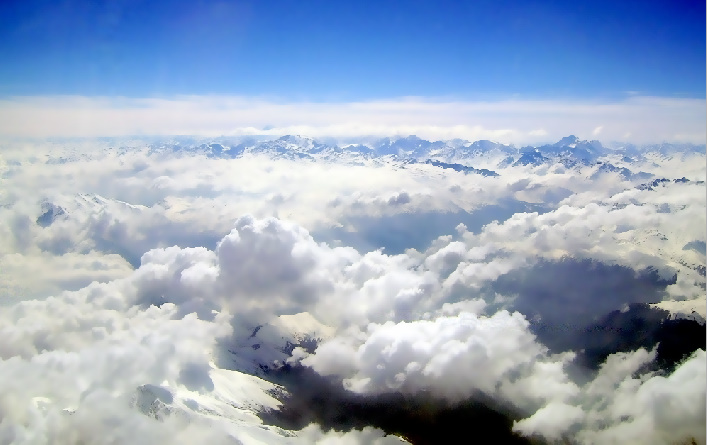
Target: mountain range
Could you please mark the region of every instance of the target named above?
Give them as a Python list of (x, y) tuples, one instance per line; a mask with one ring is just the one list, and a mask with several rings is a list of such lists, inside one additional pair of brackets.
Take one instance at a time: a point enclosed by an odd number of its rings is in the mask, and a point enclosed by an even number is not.
[(333, 162), (359, 164), (374, 162), (426, 163), (439, 168), (450, 169), (467, 174), (478, 174), (486, 176), (497, 176), (498, 170), (510, 167), (536, 167), (544, 165), (573, 169), (594, 168), (589, 174), (594, 178), (606, 173), (618, 174), (625, 180), (646, 180), (654, 179), (650, 173), (632, 171), (631, 164), (651, 160), (645, 156), (651, 154), (665, 158), (682, 157), (705, 152), (705, 145), (663, 143), (638, 147), (634, 145), (617, 143), (607, 146), (596, 140), (581, 140), (572, 134), (554, 143), (522, 147), (486, 140), (472, 142), (460, 139), (441, 141), (428, 141), (413, 135), (405, 137), (391, 137), (351, 144), (338, 144), (334, 142), (323, 142), (308, 137), (288, 135), (276, 139), (261, 139), (254, 137), (236, 139), (220, 138), (205, 142), (189, 138), (177, 138), (170, 141), (150, 144), (150, 153), (177, 153), (192, 154), (196, 153), (215, 158), (236, 158), (261, 155), (274, 159)]

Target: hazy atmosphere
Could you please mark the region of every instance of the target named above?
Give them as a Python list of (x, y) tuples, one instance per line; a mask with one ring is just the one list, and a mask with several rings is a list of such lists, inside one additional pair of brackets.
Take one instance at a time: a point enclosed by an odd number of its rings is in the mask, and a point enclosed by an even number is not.
[(559, 443), (582, 444), (705, 444), (705, 352), (707, 217), (706, 189), (705, 2), (291, 2), (125, 1), (4, 2), (0, 7), (0, 347), (0, 444), (312, 444)]

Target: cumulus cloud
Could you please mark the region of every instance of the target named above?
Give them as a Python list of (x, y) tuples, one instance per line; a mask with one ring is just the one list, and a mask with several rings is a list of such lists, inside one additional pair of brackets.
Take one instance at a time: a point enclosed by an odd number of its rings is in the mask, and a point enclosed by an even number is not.
[(333, 445), (337, 444), (348, 445), (361, 445), (365, 444), (378, 445), (395, 445), (407, 442), (395, 436), (386, 436), (379, 430), (373, 428), (367, 427), (360, 430), (353, 430), (349, 432), (341, 432), (333, 431), (323, 432), (319, 426), (311, 425), (302, 430), (299, 435), (302, 443), (308, 443), (320, 445)]
[(652, 444), (690, 442), (705, 443), (704, 419), (705, 415), (704, 384), (705, 376), (704, 351), (698, 351), (669, 376), (652, 376), (648, 374), (636, 378), (634, 373), (653, 358), (653, 354), (642, 349), (633, 353), (613, 355), (609, 358), (593, 381), (583, 388), (582, 393), (578, 398), (579, 404), (549, 404), (528, 418), (515, 423), (514, 429), (528, 435), (538, 435), (550, 440), (556, 440), (576, 434), (576, 439), (582, 443), (648, 443)]
[[(13, 394), (13, 406), (31, 406), (38, 402), (87, 416), (119, 416), (111, 410), (143, 384), (166, 385), (186, 393), (209, 394), (218, 389), (209, 363), (218, 353), (215, 348), (235, 348), (233, 331), (244, 319), (231, 316), (254, 307), (275, 317), (307, 308), (322, 319), (345, 325), (300, 362), (323, 375), (337, 376), (350, 391), (366, 393), (431, 391), (435, 396), (460, 401), (479, 393), (509, 403), (528, 413), (541, 409), (518, 425), (518, 431), (552, 438), (576, 424), (575, 414), (566, 422), (548, 426), (545, 417), (561, 404), (570, 404), (583, 394), (564, 371), (574, 354), (551, 355), (528, 329), (529, 323), (521, 314), (500, 311), (486, 317), (466, 312), (417, 321), (425, 292), (434, 292), (435, 285), (425, 289), (425, 281), (411, 281), (414, 262), (404, 256), (362, 255), (353, 250), (316, 244), (303, 228), (273, 219), (257, 220), (247, 215), (236, 222), (235, 229), (220, 242), (215, 252), (202, 248), (170, 248), (148, 251), (142, 258), (140, 267), (126, 278), (39, 301), (26, 301), (6, 309), (2, 314), (8, 322), (2, 336), (13, 339), (2, 351), (4, 369), (13, 385), (5, 394)], [(608, 362), (585, 392), (608, 398), (603, 386), (627, 373), (611, 374), (612, 362)], [(343, 302), (352, 298), (359, 300), (359, 312), (352, 313)], [(29, 385), (39, 371), (45, 373), (44, 385)], [(120, 408), (125, 424), (134, 416), (127, 408)], [(160, 428), (146, 437), (166, 437)], [(382, 322), (387, 317), (402, 319), (398, 322)], [(67, 434), (63, 431), (48, 430), (46, 434)], [(32, 430), (44, 430), (44, 426), (33, 424)]]
[[(667, 314), (646, 304), (679, 305), (677, 300), (704, 301), (704, 252), (683, 246), (704, 245), (704, 154), (670, 154), (658, 147), (650, 153), (608, 152), (598, 161), (646, 173), (646, 178), (627, 176), (596, 163), (515, 163), (521, 153), (514, 149), (447, 159), (498, 171), (496, 177), (390, 158), (351, 157), (352, 161), (275, 159), (256, 152), (233, 158), (211, 156), (203, 147), (210, 141), (175, 142), (96, 142), (96, 147), (18, 144), (0, 154), (3, 188), (0, 201), (0, 264), (2, 301), (0, 318), (0, 392), (0, 437), (9, 442), (42, 443), (55, 436), (77, 441), (124, 443), (138, 433), (145, 441), (239, 443), (397, 443), (371, 415), (363, 423), (345, 422), (348, 432), (327, 429), (330, 425), (272, 425), (257, 416), (288, 404), (287, 389), (306, 371), (348, 395), (335, 400), (407, 400), (410, 408), (426, 404), (435, 415), (479, 402), (505, 420), (497, 427), (549, 441), (608, 442), (704, 440), (704, 346), (691, 340), (663, 362), (661, 349), (684, 333), (697, 338), (705, 329), (688, 319), (666, 320)], [(425, 113), (430, 104), (410, 101), (411, 113)], [(369, 106), (387, 113), (400, 105), (380, 103)], [(284, 375), (283, 387), (261, 379)], [(595, 360), (589, 368), (579, 358), (592, 353)], [(631, 322), (649, 327), (626, 331)]]
[[(256, 221), (248, 216), (236, 224), (237, 228), (223, 239), (216, 252), (200, 248), (169, 248), (149, 251), (143, 257), (140, 267), (126, 278), (102, 284), (95, 283), (77, 292), (68, 292), (40, 301), (23, 301), (0, 311), (3, 322), (2, 334), (9, 339), (0, 350), (3, 387), (2, 408), (4, 421), (1, 434), (10, 441), (20, 443), (37, 443), (54, 438), (124, 444), (136, 433), (147, 442), (162, 441), (214, 440), (218, 443), (233, 443), (232, 434), (249, 444), (253, 437), (248, 424), (245, 432), (234, 434), (228, 422), (202, 417), (203, 409), (222, 400), (224, 382), (210, 363), (216, 356), (217, 339), (232, 335), (231, 311), (245, 312), (261, 298), (276, 300), (267, 307), (268, 314), (288, 313), (293, 305), (277, 293), (289, 289), (296, 294), (297, 279), (313, 269), (314, 263), (308, 262), (294, 242), (297, 237), (308, 239), (302, 229), (274, 220)], [(311, 439), (324, 444), (341, 439), (356, 443), (399, 441), (370, 428), (352, 433), (324, 433), (313, 427), (303, 430), (304, 443)], [(274, 386), (259, 382), (243, 404), (251, 404)], [(275, 273), (269, 279), (279, 287), (257, 289), (264, 280), (255, 275), (254, 262), (259, 273)], [(286, 443), (285, 437), (262, 428), (256, 421), (255, 433)], [(249, 300), (237, 297), (255, 289), (263, 293)], [(238, 258), (240, 242), (255, 243)], [(156, 423), (131, 408), (131, 404), (162, 423)], [(223, 402), (231, 406), (242, 396), (232, 395)], [(292, 269), (298, 264), (286, 262), (288, 258), (292, 261), (302, 260), (301, 269)], [(271, 409), (280, 403), (272, 399), (268, 402)], [(312, 242), (312, 249), (328, 250)], [(236, 372), (230, 378), (247, 379)], [(272, 262), (285, 260), (280, 268)], [(26, 409), (30, 418), (22, 417)]]
[(347, 340), (339, 338), (323, 343), (314, 354), (305, 358), (301, 363), (324, 375), (339, 375), (350, 390), (358, 392), (381, 392), (400, 391), (413, 393), (425, 390), (452, 400), (464, 400), (479, 391), (488, 396), (499, 396), (518, 405), (538, 403), (545, 397), (566, 397), (575, 391), (574, 385), (560, 371), (551, 388), (545, 385), (543, 394), (528, 393), (527, 389), (536, 386), (527, 381), (546, 358), (546, 349), (534, 340), (524, 317), (518, 313), (510, 314), (504, 310), (486, 318), (463, 312), (454, 317), (441, 317), (434, 320), (369, 325), (364, 334)]

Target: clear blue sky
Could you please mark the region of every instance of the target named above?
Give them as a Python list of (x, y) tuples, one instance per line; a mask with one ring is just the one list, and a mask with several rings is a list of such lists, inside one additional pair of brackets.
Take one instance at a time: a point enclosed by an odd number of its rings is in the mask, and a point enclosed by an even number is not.
[(623, 97), (627, 94), (705, 98), (705, 1), (469, 1), (265, 1), (233, 2), (127, 0), (123, 1), (3, 1), (0, 7), (0, 96), (72, 94), (94, 96), (164, 97), (186, 94), (264, 95), (299, 100), (356, 100), (408, 96), (448, 96), (479, 100), (517, 96), (525, 98)]

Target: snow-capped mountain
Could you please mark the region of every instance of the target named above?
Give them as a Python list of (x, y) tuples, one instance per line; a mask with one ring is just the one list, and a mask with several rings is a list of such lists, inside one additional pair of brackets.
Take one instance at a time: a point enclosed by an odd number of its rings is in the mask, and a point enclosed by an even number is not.
[(294, 135), (286, 135), (276, 139), (247, 138), (201, 142), (188, 138), (178, 139), (171, 143), (154, 144), (150, 149), (152, 153), (166, 152), (199, 154), (215, 158), (235, 158), (245, 156), (266, 156), (273, 159), (324, 161), (352, 164), (360, 164), (372, 161), (394, 162), (405, 161), (425, 162), (429, 160), (449, 164), (456, 164), (471, 168), (491, 171), (508, 167), (534, 167), (558, 164), (566, 168), (581, 169), (591, 167), (592, 171), (587, 173), (596, 177), (608, 173), (616, 173), (628, 180), (647, 180), (653, 176), (648, 172), (636, 171), (634, 166), (658, 157), (663, 160), (677, 156), (681, 158), (705, 151), (704, 147), (691, 144), (656, 144), (639, 147), (629, 144), (611, 144), (607, 147), (597, 140), (581, 140), (573, 135), (567, 136), (554, 143), (517, 148), (513, 146), (488, 140), (468, 141), (460, 139), (441, 141), (429, 141), (413, 135), (402, 137), (388, 137), (363, 143), (338, 144), (321, 142), (313, 138)]
[(653, 175), (649, 173), (644, 172), (640, 172), (633, 173), (629, 168), (625, 167), (618, 167), (608, 162), (596, 162), (599, 166), (591, 176), (592, 179), (596, 179), (605, 174), (615, 173), (622, 177), (623, 179), (628, 180), (643, 180), (650, 179)]

